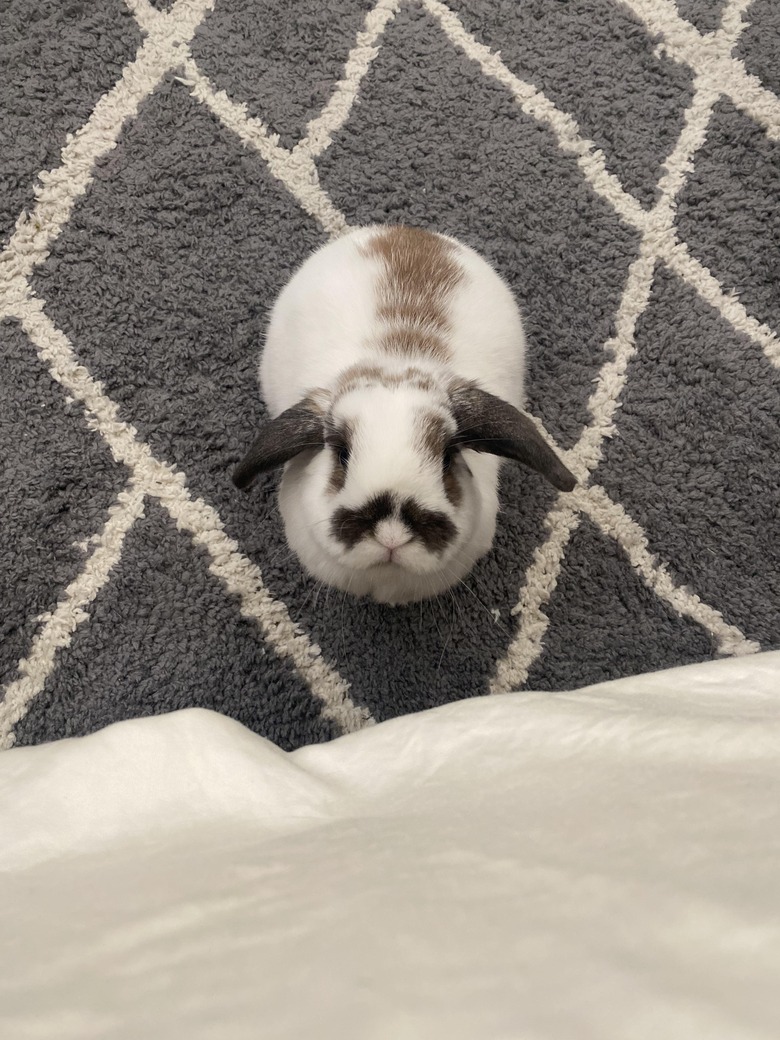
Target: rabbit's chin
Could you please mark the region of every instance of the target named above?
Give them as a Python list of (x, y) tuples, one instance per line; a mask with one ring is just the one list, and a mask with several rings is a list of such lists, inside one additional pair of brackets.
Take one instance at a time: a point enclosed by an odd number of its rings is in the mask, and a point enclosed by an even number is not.
[(423, 565), (416, 567), (411, 560), (406, 566), (399, 563), (370, 563), (358, 560), (351, 563), (330, 552), (314, 538), (311, 526), (301, 521), (301, 510), (293, 508), (282, 510), (288, 544), (306, 570), (314, 577), (331, 586), (357, 597), (371, 597), (377, 602), (390, 605), (401, 605), (437, 596), (462, 580), (477, 562), (491, 547), (495, 528), (495, 517), (480, 531), (472, 532), (470, 537), (453, 548), (452, 552), (439, 563), (427, 553), (426, 560), (416, 562)]
[(379, 603), (390, 605), (401, 605), (437, 596), (459, 582), (471, 569), (476, 561), (485, 552), (470, 552), (463, 550), (437, 570), (417, 572), (395, 563), (383, 563), (361, 569), (350, 567), (335, 558), (323, 558), (323, 549), (296, 545), (288, 532), (288, 541), (303, 565), (313, 576), (356, 597), (369, 596)]

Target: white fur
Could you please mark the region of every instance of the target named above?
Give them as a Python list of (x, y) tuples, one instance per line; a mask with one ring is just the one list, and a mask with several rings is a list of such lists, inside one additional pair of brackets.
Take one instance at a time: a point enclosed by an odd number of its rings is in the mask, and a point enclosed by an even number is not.
[[(352, 424), (356, 433), (343, 490), (334, 494), (327, 485), (334, 466), (330, 449), (305, 452), (286, 465), (280, 488), (280, 505), (289, 544), (306, 568), (317, 578), (356, 595), (371, 595), (380, 602), (401, 603), (436, 595), (461, 580), (492, 545), (496, 525), (499, 459), (466, 449), (454, 463), (462, 491), (462, 500), (455, 509), (445, 495), (440, 464), (424, 458), (415, 439), (415, 417), (436, 408), (451, 422), (445, 388), (457, 377), (473, 380), (517, 407), (522, 407), (525, 342), (520, 315), (510, 291), (495, 271), (473, 251), (451, 238), (464, 274), (449, 303), (451, 333), (446, 339), (452, 360), (446, 364), (427, 357), (390, 357), (376, 344), (382, 328), (376, 315), (376, 295), (383, 271), (380, 262), (367, 258), (360, 250), (383, 227), (361, 228), (321, 248), (306, 261), (282, 291), (272, 310), (260, 368), (261, 391), (273, 418), (315, 389), (334, 390), (341, 374), (352, 365), (370, 363), (390, 372), (414, 366), (432, 375), (441, 389), (432, 393), (414, 388), (359, 387), (338, 399), (333, 415)], [(364, 539), (349, 551), (330, 534), (331, 519), (338, 508), (359, 508), (375, 495), (387, 492), (445, 514), (458, 528), (454, 541), (441, 553), (431, 552), (414, 539), (398, 518), (391, 518), (376, 529), (376, 538)], [(396, 546), (389, 564), (387, 542)]]

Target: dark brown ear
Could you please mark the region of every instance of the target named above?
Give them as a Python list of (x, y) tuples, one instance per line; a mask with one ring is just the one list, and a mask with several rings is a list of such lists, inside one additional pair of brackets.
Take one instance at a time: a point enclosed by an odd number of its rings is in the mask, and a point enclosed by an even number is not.
[(259, 474), (281, 466), (306, 449), (320, 447), (324, 442), (324, 426), (322, 413), (313, 408), (306, 402), (301, 402), (285, 411), (262, 428), (243, 459), (234, 470), (232, 477), (234, 484), (241, 489), (247, 488)]
[(576, 486), (576, 479), (540, 435), (530, 418), (505, 401), (475, 386), (457, 388), (452, 394), (453, 413), (457, 424), (456, 442), (471, 449), (512, 459), (528, 466), (537, 471), (559, 490), (569, 492)]

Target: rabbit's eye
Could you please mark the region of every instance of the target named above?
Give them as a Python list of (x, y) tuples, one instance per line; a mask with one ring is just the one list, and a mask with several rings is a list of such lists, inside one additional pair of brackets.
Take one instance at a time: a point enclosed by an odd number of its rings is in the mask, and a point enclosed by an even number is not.
[(340, 445), (335, 448), (338, 460), (342, 468), (346, 468), (348, 464), (350, 455), (349, 448), (345, 445)]

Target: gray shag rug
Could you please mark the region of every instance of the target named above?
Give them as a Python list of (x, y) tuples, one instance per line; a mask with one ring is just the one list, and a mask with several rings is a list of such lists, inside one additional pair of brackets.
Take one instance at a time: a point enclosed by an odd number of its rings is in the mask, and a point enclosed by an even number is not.
[[(2, 13), (0, 121), (2, 515), (1, 520), (0, 743), (29, 744), (86, 733), (118, 720), (193, 706), (216, 708), (288, 749), (452, 699), (512, 689), (570, 689), (619, 676), (778, 646), (780, 627), (780, 5), (773, 0), (457, 0), (416, 2), (352, 0), (182, 0), (172, 5), (136, 0), (9, 0)], [(303, 257), (347, 226), (371, 222), (403, 222), (453, 233), (488, 257), (511, 284), (526, 316), (530, 355), (529, 406), (585, 481), (572, 496), (560, 496), (518, 467), (506, 467), (496, 548), (451, 597), (395, 610), (318, 589), (286, 549), (275, 499), (276, 475), (245, 495), (234, 490), (229, 474), (264, 415), (254, 374), (269, 304)]]

